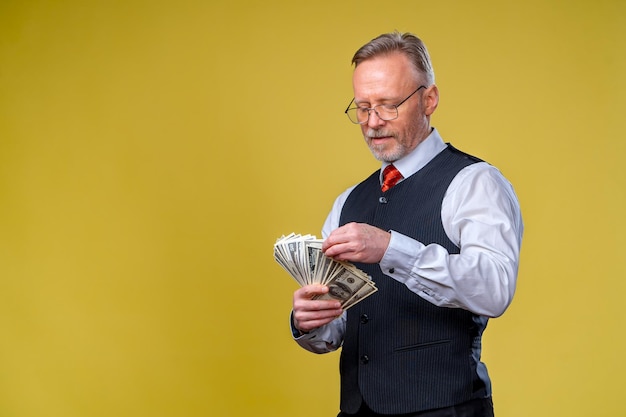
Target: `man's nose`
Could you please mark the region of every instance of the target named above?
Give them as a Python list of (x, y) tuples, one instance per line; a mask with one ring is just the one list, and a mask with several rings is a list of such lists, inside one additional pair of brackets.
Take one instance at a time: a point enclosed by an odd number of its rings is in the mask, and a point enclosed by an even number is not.
[(379, 127), (385, 123), (385, 121), (381, 119), (379, 115), (376, 111), (375, 109), (371, 109), (369, 113), (369, 116), (367, 124), (368, 124), (368, 127), (373, 128)]

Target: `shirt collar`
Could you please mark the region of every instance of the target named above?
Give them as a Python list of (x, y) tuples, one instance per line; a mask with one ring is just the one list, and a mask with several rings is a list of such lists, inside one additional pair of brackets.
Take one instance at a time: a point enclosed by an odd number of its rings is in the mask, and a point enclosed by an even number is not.
[[(438, 154), (447, 147), (437, 130), (433, 128), (429, 136), (416, 147), (411, 153), (392, 163), (398, 170), (402, 174), (403, 178), (407, 178), (415, 173), (425, 166), (429, 162)], [(380, 174), (380, 180), (382, 185), (382, 173), (385, 167), (391, 164), (387, 162), (384, 162), (381, 167)]]

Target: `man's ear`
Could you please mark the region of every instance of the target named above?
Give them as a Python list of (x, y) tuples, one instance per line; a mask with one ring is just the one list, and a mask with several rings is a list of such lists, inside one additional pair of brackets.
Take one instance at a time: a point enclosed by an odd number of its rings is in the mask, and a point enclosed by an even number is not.
[(438, 105), (439, 97), (438, 87), (434, 84), (427, 88), (423, 96), (424, 101), (425, 105), (425, 115), (428, 116), (432, 115), (436, 109)]

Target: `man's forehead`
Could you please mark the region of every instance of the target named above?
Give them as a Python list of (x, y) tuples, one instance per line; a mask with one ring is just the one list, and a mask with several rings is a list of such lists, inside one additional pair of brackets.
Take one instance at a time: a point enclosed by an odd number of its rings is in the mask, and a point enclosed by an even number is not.
[(410, 63), (406, 60), (385, 56), (378, 58), (374, 58), (362, 62), (355, 70), (353, 76), (353, 86), (356, 100), (367, 100), (371, 98), (375, 98), (379, 100), (391, 99), (397, 99), (399, 95), (405, 94), (405, 90), (412, 88), (416, 82), (415, 73), (411, 70)]

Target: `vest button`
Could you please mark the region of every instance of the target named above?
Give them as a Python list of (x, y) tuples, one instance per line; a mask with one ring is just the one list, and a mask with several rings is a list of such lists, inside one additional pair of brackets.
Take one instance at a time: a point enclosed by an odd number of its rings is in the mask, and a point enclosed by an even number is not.
[(363, 314), (360, 316), (360, 320), (361, 324), (365, 324), (368, 323), (369, 319), (368, 315), (367, 314)]
[(366, 364), (369, 362), (369, 357), (366, 355), (362, 355), (360, 358), (360, 362), (365, 365)]
[(388, 203), (387, 202), (387, 199), (384, 197), (380, 197), (379, 199), (379, 203), (384, 204)]

